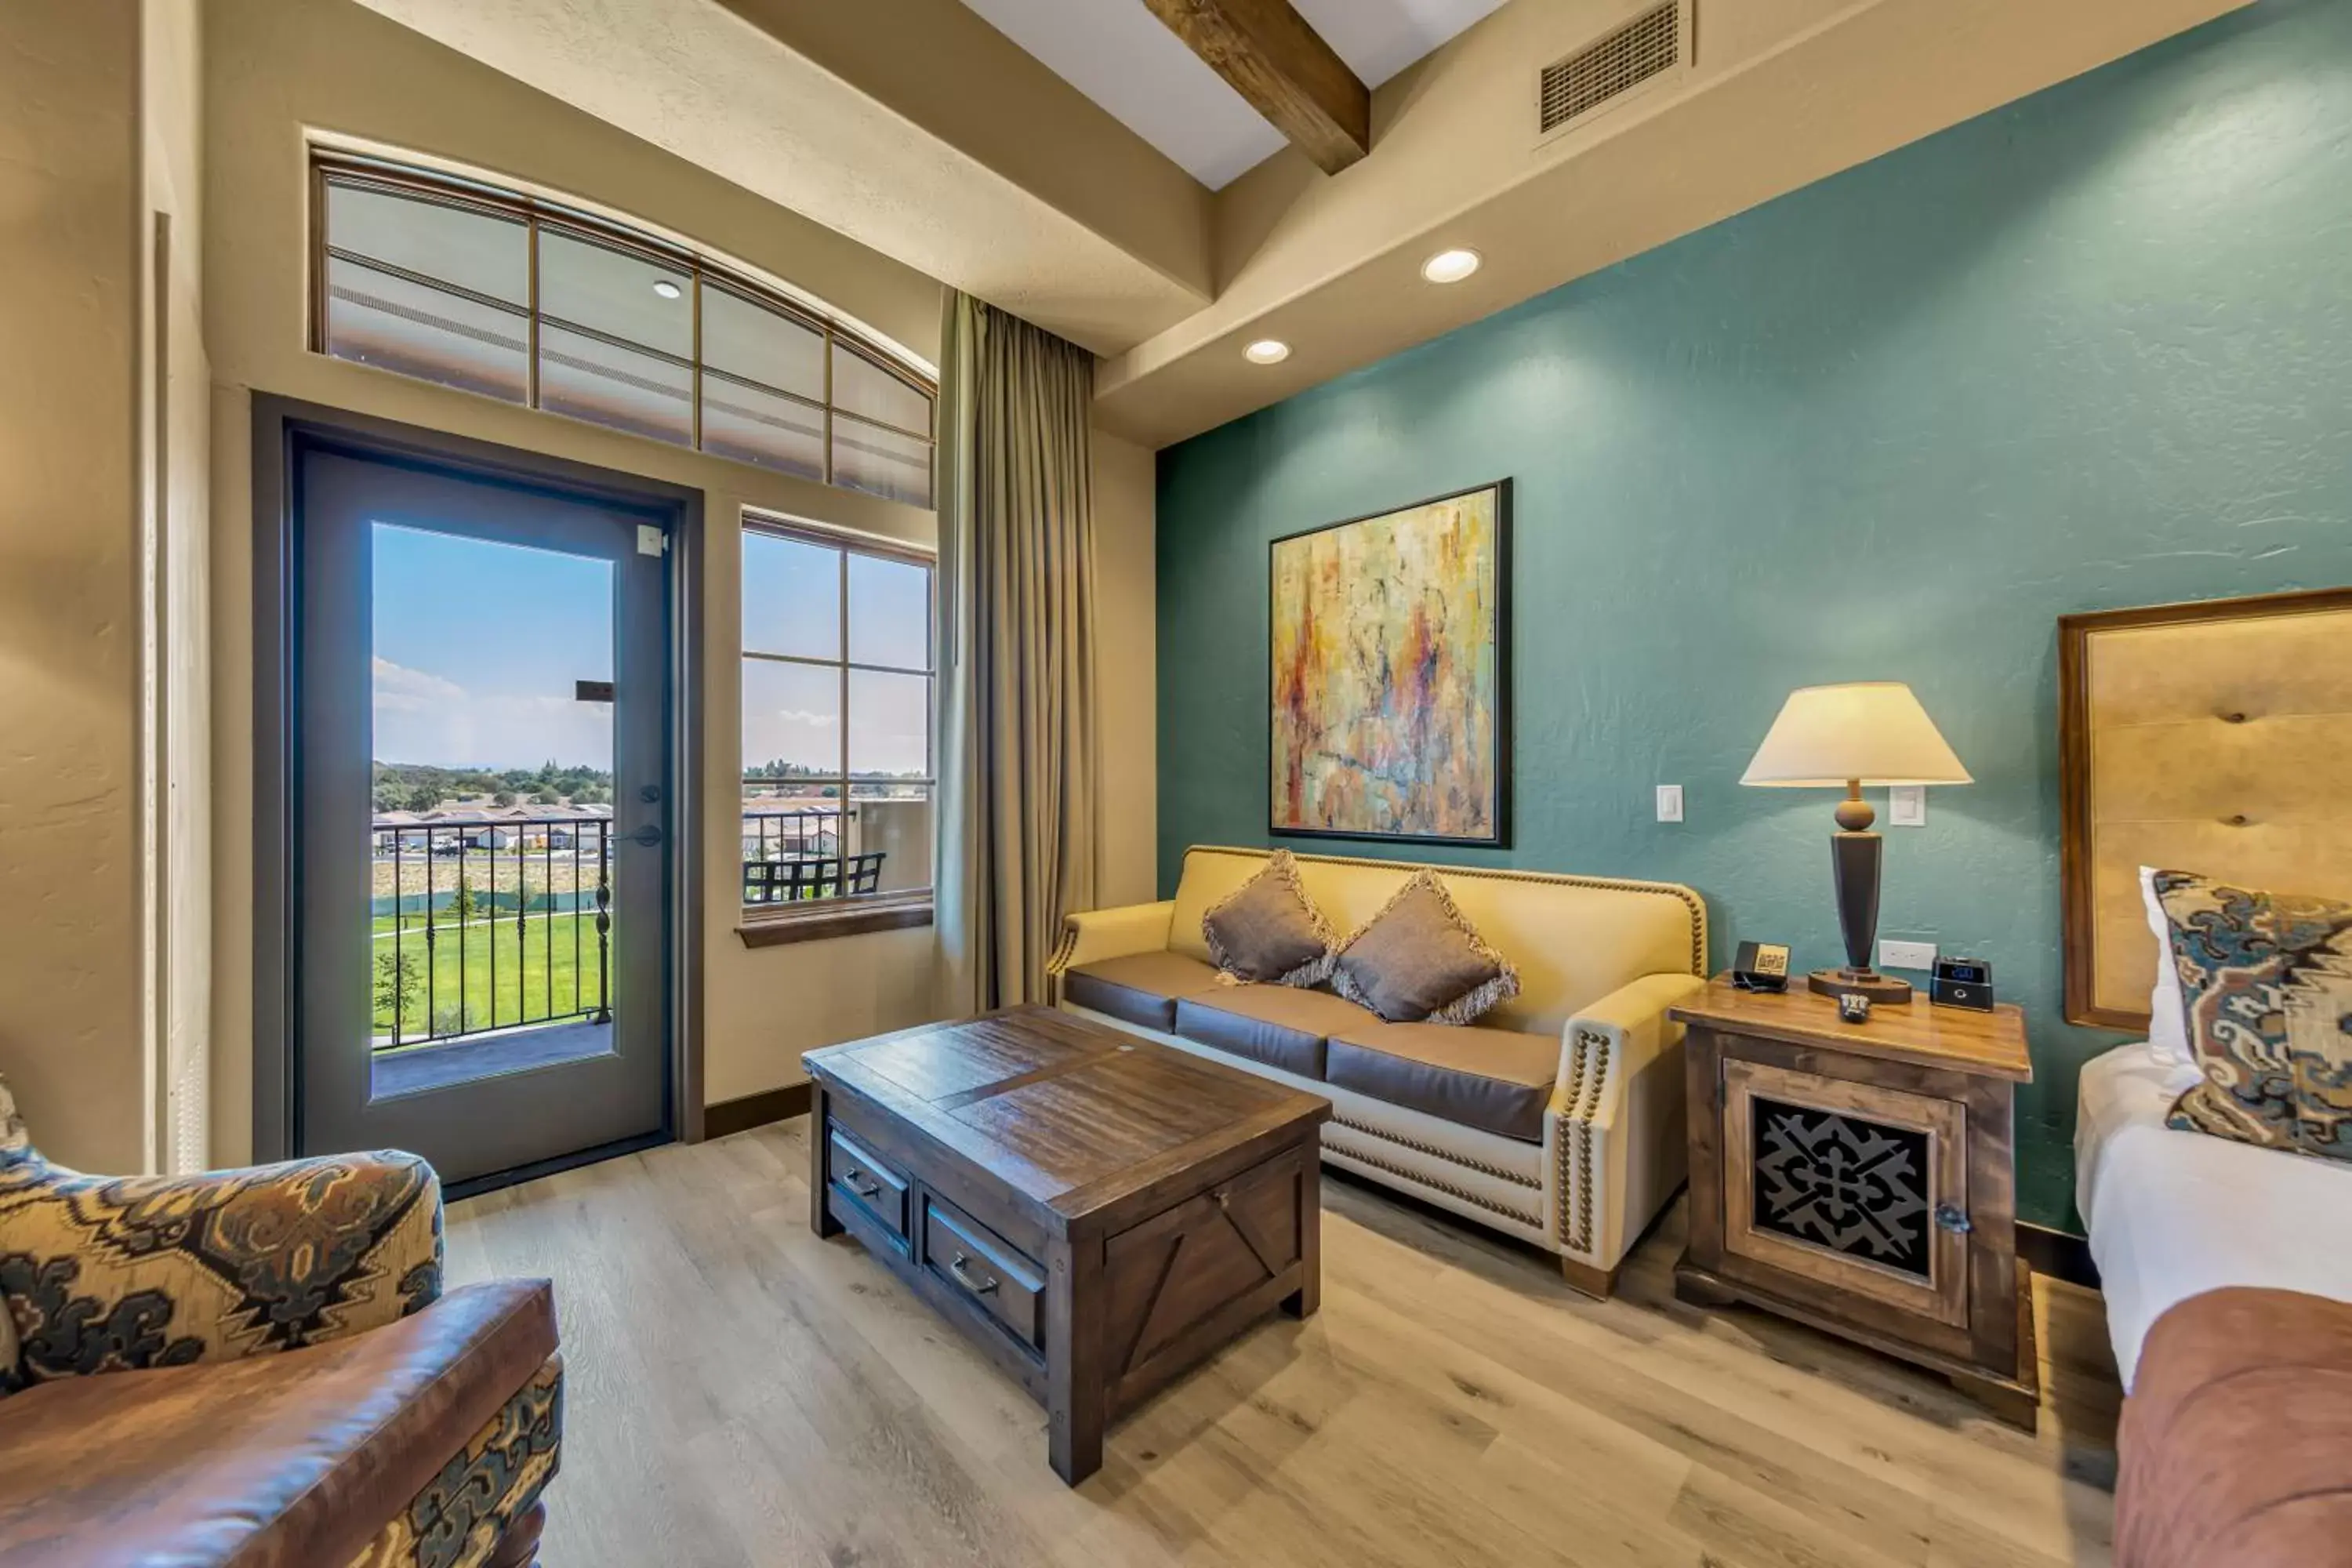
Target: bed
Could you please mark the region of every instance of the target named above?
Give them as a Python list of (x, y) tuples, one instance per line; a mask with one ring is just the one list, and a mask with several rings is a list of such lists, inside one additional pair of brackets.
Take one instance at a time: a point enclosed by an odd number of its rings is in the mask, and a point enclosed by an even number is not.
[[(2180, 1093), (2198, 1079), (2196, 1068), (2165, 1066), (2140, 1041), (2103, 1054), (2084, 1067), (2080, 1080), (2076, 1140), (2077, 1196), (2105, 1296), (2108, 1327), (2125, 1388), (2130, 1390), (2147, 1331), (2167, 1309), (2202, 1292), (2237, 1284), (2291, 1289), (2352, 1301), (2352, 1166), (2167, 1128), (2166, 1116)], [(2263, 1194), (2258, 1204), (2244, 1202), (2250, 1191)]]
[[(2144, 865), (2187, 870), (2283, 890), (2352, 894), (2352, 590), (2333, 590), (2065, 616), (2060, 634), (2066, 1016), (2074, 1024), (2148, 1033), (2159, 952), (2138, 875)], [(2116, 1356), (2127, 1392), (2134, 1386), (2147, 1335), (2167, 1309), (2226, 1286), (2269, 1287), (2352, 1301), (2352, 1165), (2166, 1127), (2167, 1113), (2198, 1074), (2181, 1057), (2137, 1042), (2095, 1058), (2081, 1073), (2076, 1138), (2077, 1199), (2102, 1280)]]

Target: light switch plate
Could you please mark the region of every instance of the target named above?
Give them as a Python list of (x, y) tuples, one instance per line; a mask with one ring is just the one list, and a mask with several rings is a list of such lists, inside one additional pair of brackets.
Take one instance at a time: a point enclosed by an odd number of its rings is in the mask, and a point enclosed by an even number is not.
[(1937, 958), (1937, 945), (1932, 942), (1883, 939), (1878, 944), (1877, 964), (1882, 968), (1923, 971), (1933, 970)]
[(1890, 785), (1888, 819), (1890, 826), (1926, 826), (1926, 785)]
[(1684, 819), (1683, 787), (1677, 784), (1661, 784), (1656, 787), (1656, 819), (1662, 823), (1681, 823)]

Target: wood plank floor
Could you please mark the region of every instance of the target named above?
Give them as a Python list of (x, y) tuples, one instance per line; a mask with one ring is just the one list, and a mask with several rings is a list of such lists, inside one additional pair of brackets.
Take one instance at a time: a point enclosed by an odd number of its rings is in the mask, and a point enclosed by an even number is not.
[(1619, 1300), (1596, 1304), (1566, 1291), (1546, 1257), (1327, 1173), (1323, 1311), (1305, 1324), (1272, 1320), (1111, 1431), (1104, 1470), (1073, 1491), (1045, 1468), (1043, 1413), (844, 1237), (820, 1243), (806, 1227), (805, 1119), (693, 1147), (662, 1148), (453, 1205), (446, 1234), (452, 1282), (522, 1273), (555, 1279), (570, 1374), (564, 1471), (551, 1491), (545, 1568), (807, 1563), (848, 1568), (1297, 1563), (1375, 1568), (1463, 1563), (1812, 1568), (2103, 1563), (2110, 1560), (2115, 1388), (2095, 1295), (2046, 1285), (2038, 1300), (2052, 1405), (2038, 1439), (1999, 1426), (1932, 1378), (1756, 1313), (1700, 1313), (1672, 1302), (1669, 1272), (1681, 1246), (1679, 1209), (1636, 1252)]

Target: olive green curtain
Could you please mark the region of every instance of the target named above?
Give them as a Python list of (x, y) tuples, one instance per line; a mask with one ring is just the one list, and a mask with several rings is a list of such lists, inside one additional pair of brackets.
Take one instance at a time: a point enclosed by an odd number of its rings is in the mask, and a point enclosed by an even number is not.
[(1087, 351), (995, 308), (950, 289), (943, 319), (938, 489), (942, 700), (936, 908), (948, 1008), (964, 1013), (1045, 999), (1046, 966), (1066, 913), (1093, 907), (1097, 887), (1096, 795), (1099, 772), (1093, 704), (1095, 550), (1090, 478), (1094, 357)]

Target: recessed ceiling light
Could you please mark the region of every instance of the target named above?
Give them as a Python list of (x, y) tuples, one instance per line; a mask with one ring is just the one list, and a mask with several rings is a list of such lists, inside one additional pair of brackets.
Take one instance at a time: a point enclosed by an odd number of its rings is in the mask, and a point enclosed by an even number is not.
[(1265, 339), (1252, 342), (1244, 351), (1245, 357), (1253, 363), (1264, 365), (1278, 363), (1289, 356), (1291, 350), (1287, 343), (1278, 340)]
[(1483, 258), (1476, 251), (1465, 248), (1451, 248), (1433, 255), (1424, 262), (1421, 271), (1427, 281), (1442, 284), (1457, 282), (1469, 277), (1480, 268)]
[(666, 300), (676, 300), (681, 297), (682, 291), (677, 284), (667, 279), (656, 280), (652, 288), (657, 295)]

